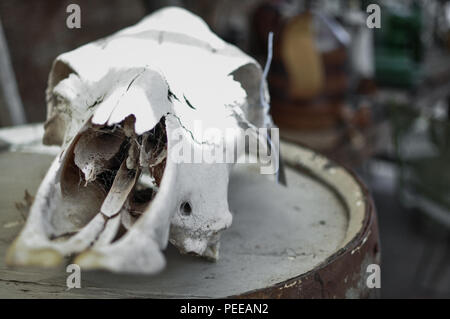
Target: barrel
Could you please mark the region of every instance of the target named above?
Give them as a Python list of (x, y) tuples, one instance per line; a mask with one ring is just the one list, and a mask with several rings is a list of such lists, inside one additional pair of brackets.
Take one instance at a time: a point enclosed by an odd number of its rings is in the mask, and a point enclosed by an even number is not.
[(2, 171), (0, 182), (0, 298), (131, 298), (137, 297), (166, 298), (356, 298), (378, 297), (380, 291), (368, 283), (372, 264), (380, 265), (379, 241), (375, 209), (370, 194), (360, 180), (351, 172), (308, 148), (281, 141), (281, 153), (286, 165), (287, 186), (277, 184), (266, 177), (237, 167), (230, 177), (228, 204), (233, 214), (233, 225), (222, 234), (219, 261), (211, 262), (194, 256), (182, 255), (171, 245), (165, 251), (167, 265), (163, 272), (152, 276), (117, 274), (101, 271), (81, 271), (81, 288), (67, 289), (66, 282), (68, 274), (65, 265), (56, 269), (22, 268), (10, 269), (5, 264), (5, 255), (8, 247), (24, 225), (23, 199), (25, 191), (33, 195), (36, 191), (58, 149), (40, 144), (43, 130), (41, 124), (0, 130), (0, 139), (10, 146), (0, 149), (0, 167)]

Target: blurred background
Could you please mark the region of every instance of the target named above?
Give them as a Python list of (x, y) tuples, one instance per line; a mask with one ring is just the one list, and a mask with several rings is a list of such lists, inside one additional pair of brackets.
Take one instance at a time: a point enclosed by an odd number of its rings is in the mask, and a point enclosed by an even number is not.
[[(264, 65), (267, 57), (267, 38), (270, 31), (274, 32), (273, 59), (268, 79), (271, 97), (272, 114), (283, 138), (310, 146), (356, 172), (372, 191), (378, 213), (382, 252), (382, 283), (381, 296), (387, 298), (450, 298), (450, 1), (428, 0), (367, 1), (361, 0), (308, 1), (294, 0), (109, 0), (86, 1), (35, 0), (1, 0), (0, 5), (0, 127), (45, 121), (46, 114), (45, 91), (52, 61), (59, 54), (138, 22), (142, 17), (163, 6), (174, 5), (185, 7), (201, 16), (217, 34), (256, 58)], [(81, 6), (81, 29), (67, 29), (66, 24), (66, 8), (71, 2)], [(366, 11), (371, 4), (377, 4), (381, 10), (379, 19)]]

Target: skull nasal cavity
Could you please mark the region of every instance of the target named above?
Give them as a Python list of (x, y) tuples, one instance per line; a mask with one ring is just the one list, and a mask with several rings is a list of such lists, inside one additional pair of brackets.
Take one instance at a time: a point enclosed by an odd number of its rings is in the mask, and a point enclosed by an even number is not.
[(180, 207), (180, 211), (182, 215), (187, 216), (191, 215), (192, 211), (192, 208), (189, 202), (183, 202)]

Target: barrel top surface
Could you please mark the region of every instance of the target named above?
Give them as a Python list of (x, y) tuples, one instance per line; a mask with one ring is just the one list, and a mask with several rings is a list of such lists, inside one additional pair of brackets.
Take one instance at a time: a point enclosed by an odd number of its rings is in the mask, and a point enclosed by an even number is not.
[[(193, 256), (181, 255), (171, 244), (165, 252), (167, 259), (166, 269), (160, 274), (151, 276), (114, 274), (102, 271), (82, 272), (82, 289), (67, 290), (66, 283), (67, 274), (64, 267), (56, 269), (8, 268), (4, 263), (6, 250), (23, 226), (24, 219), (15, 204), (23, 200), (25, 190), (34, 195), (54, 156), (32, 148), (0, 151), (0, 167), (2, 171), (0, 182), (0, 228), (0, 297), (183, 297), (219, 297), (236, 296), (273, 286), (311, 271), (322, 264), (353, 238), (362, 226), (363, 216), (352, 216), (350, 204), (345, 202), (345, 191), (355, 192), (343, 183), (343, 189), (332, 186), (310, 174), (300, 173), (296, 168), (287, 168), (287, 187), (276, 184), (262, 175), (236, 170), (231, 177), (229, 187), (229, 206), (234, 215), (232, 226), (222, 234), (219, 261), (214, 263)], [(309, 167), (313, 172), (315, 167)]]

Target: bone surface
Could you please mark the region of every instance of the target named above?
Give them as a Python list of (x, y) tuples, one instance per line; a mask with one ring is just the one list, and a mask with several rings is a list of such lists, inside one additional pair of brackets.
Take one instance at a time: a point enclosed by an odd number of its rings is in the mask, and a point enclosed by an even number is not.
[[(263, 127), (272, 121), (261, 106), (259, 95), (260, 83), (266, 87), (259, 64), (238, 49), (217, 37), (200, 18), (180, 8), (166, 8), (156, 12), (135, 25), (110, 36), (61, 55), (56, 59), (50, 72), (47, 93), (48, 118), (45, 126), (44, 143), (62, 145), (62, 152), (56, 157), (38, 190), (25, 226), (9, 250), (7, 262), (13, 265), (57, 266), (68, 255), (75, 257), (74, 261), (84, 269), (105, 269), (116, 272), (142, 273), (153, 274), (163, 269), (166, 262), (162, 252), (170, 241), (180, 252), (194, 254), (214, 260), (218, 259), (221, 232), (231, 226), (232, 216), (228, 204), (228, 186), (231, 164), (215, 163), (180, 163), (173, 160), (176, 145), (197, 151), (215, 150), (222, 145), (232, 145), (237, 140), (246, 140), (242, 133), (230, 136), (225, 130), (235, 128), (239, 132), (248, 127)], [(216, 134), (204, 136), (195, 130), (198, 120), (205, 129), (214, 127)]]

